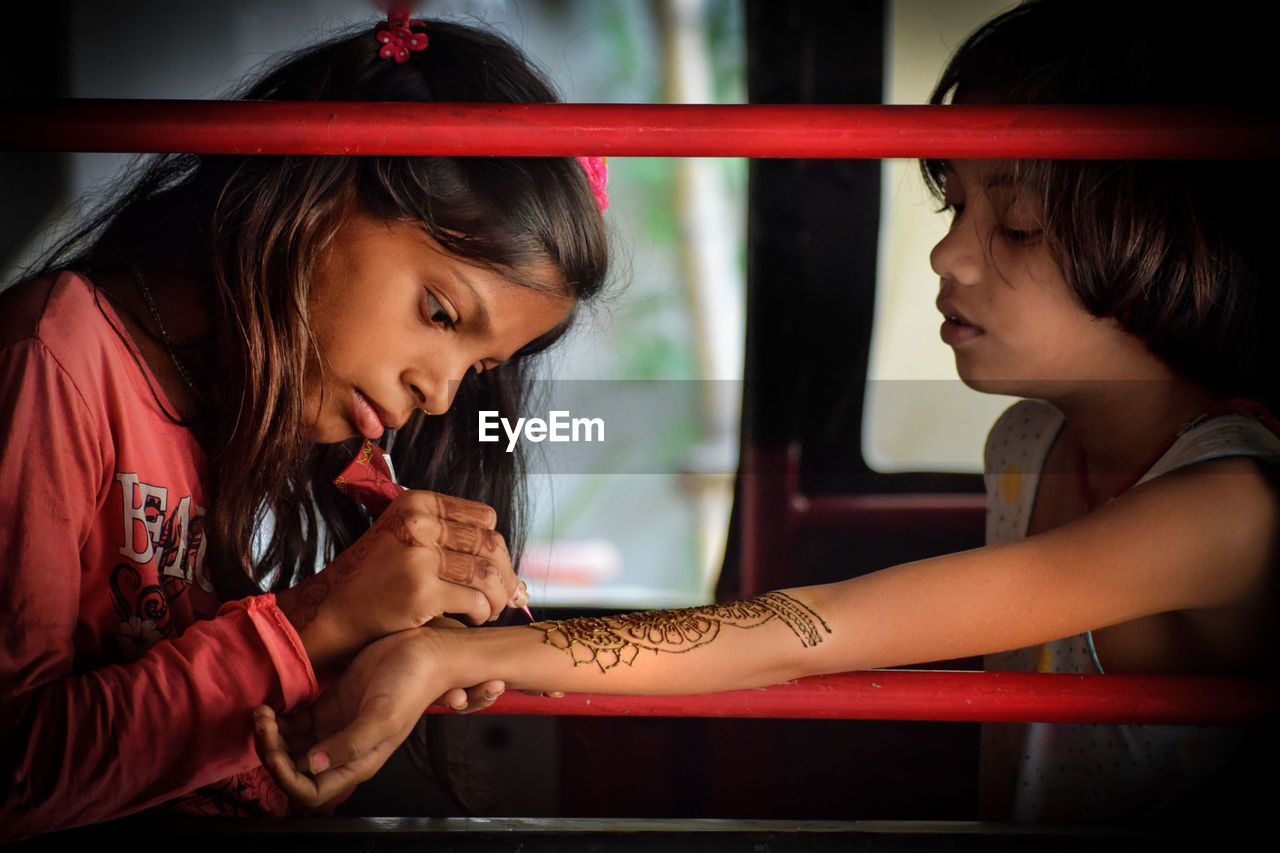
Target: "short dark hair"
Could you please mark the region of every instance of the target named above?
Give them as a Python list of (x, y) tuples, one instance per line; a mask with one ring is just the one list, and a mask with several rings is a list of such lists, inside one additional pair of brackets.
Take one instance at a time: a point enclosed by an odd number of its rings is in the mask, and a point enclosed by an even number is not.
[[(1264, 281), (1263, 252), (1271, 170), (1247, 161), (1173, 161), (1024, 160), (1012, 164), (1016, 179), (1035, 190), (1043, 201), (1043, 225), (1067, 280), (1085, 308), (1098, 317), (1114, 317), (1171, 368), (1223, 395), (1255, 397), (1275, 406), (1277, 363), (1270, 324), (1278, 321), (1275, 283)], [(931, 97), (931, 103), (966, 102), (1025, 104), (1245, 104), (1258, 111), (1275, 109), (1274, 95), (1265, 89), (1259, 33), (1270, 29), (1221, 9), (1212, 17), (1178, 15), (1165, 4), (1084, 0), (1030, 0), (994, 18), (970, 35), (952, 57)], [(923, 160), (924, 177), (935, 195), (942, 198), (944, 161)]]

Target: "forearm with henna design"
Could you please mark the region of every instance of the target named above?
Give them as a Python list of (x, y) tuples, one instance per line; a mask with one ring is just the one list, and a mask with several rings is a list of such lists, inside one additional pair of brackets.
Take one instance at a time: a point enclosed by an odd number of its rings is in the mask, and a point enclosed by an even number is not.
[(594, 664), (605, 672), (621, 663), (632, 665), (642, 650), (671, 653), (684, 653), (714, 642), (723, 625), (752, 630), (776, 619), (784, 623), (806, 648), (818, 645), (831, 630), (819, 615), (801, 602), (781, 592), (773, 592), (741, 601), (675, 610), (648, 611), (619, 616), (539, 622), (527, 626), (544, 632), (544, 643), (568, 652), (577, 665)]

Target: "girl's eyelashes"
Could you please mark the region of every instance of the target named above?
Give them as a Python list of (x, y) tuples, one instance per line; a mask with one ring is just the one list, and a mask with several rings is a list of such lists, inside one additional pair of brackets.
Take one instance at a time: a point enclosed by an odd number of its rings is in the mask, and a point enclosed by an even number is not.
[(1043, 235), (1043, 231), (1040, 227), (1026, 228), (1016, 228), (1002, 224), (996, 226), (996, 231), (999, 236), (1011, 243), (1018, 244), (1024, 244), (1031, 243), (1039, 239)]
[(422, 311), (424, 319), (430, 324), (449, 329), (455, 328), (456, 320), (431, 291), (424, 288), (423, 307)]
[[(1000, 223), (994, 226), (995, 233), (1004, 240), (1016, 244), (1025, 244), (1034, 242), (1042, 236), (1043, 231), (1038, 225), (1027, 228), (1020, 228)], [(940, 212), (950, 212), (953, 223), (963, 215), (966, 209), (965, 203), (960, 201), (944, 201)]]

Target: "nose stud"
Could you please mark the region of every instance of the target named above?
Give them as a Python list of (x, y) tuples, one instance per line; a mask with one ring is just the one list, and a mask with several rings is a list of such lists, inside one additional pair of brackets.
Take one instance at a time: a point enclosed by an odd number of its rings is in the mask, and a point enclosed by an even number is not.
[[(419, 386), (415, 385), (411, 385), (410, 388), (414, 395), (419, 399), (425, 399), (426, 395), (420, 390)], [(418, 410), (428, 416), (432, 416), (436, 413), (429, 411), (423, 404), (415, 407)]]

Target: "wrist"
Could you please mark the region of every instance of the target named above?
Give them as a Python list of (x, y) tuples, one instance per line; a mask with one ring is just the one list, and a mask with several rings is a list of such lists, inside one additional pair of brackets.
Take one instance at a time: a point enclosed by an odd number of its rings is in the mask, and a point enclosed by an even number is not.
[(317, 601), (315, 596), (309, 595), (305, 584), (276, 592), (276, 605), (293, 627), (315, 671), (319, 671), (340, 662), (348, 649), (327, 617), (322, 600)]
[(431, 657), (450, 686), (466, 687), (488, 681), (505, 681), (510, 689), (513, 665), (519, 649), (513, 646), (513, 635), (523, 633), (522, 629), (510, 627), (476, 627), (442, 628), (423, 627), (417, 631), (420, 638), (428, 646)]
[(484, 666), (484, 662), (475, 650), (474, 635), (479, 635), (491, 630), (482, 628), (423, 626), (413, 632), (433, 662), (433, 666), (447, 684), (458, 687), (470, 686), (486, 679), (479, 672)]

